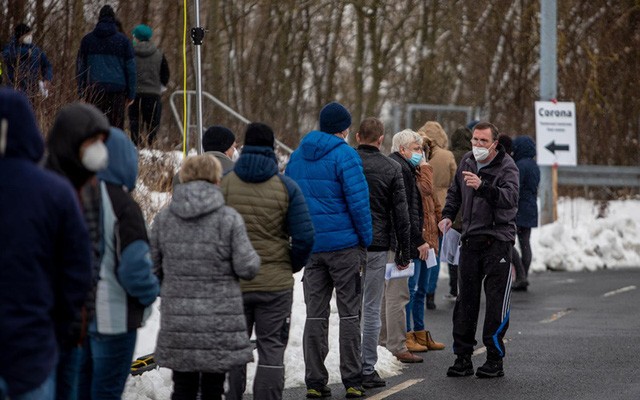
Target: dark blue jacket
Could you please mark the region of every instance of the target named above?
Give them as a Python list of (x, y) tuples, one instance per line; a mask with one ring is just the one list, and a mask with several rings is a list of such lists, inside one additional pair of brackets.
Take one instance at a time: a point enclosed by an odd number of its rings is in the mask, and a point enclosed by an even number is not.
[(9, 89), (0, 89), (0, 143), (4, 142), (2, 136), (6, 137), (6, 147), (0, 151), (0, 376), (7, 382), (10, 396), (15, 396), (37, 388), (53, 372), (57, 359), (56, 335), (60, 341), (65, 341), (71, 323), (79, 311), (91, 284), (90, 240), (78, 203), (77, 195), (67, 180), (36, 165), (44, 153), (44, 144), (28, 101), (25, 96)]
[(318, 131), (312, 131), (304, 137), (298, 149), (292, 153), (285, 174), (293, 179), (300, 187), (308, 204), (316, 235), (313, 253), (334, 251), (357, 246), (370, 247), (372, 240), (372, 222), (370, 209), (368, 185), (363, 172), (362, 162), (358, 153), (343, 140), (334, 135)]
[(513, 158), (519, 170), (520, 192), (518, 207), (518, 212), (516, 218), (516, 225), (520, 227), (534, 227), (538, 226), (537, 192), (540, 179), (540, 171), (538, 165), (534, 159), (536, 155), (536, 146), (532, 139), (528, 136), (520, 136), (514, 139), (512, 146), (513, 154)]
[(138, 157), (136, 147), (127, 136), (119, 129), (112, 127), (106, 143), (109, 155), (109, 163), (106, 169), (98, 173), (98, 177), (101, 182), (101, 189), (103, 216), (102, 220), (104, 247), (100, 268), (100, 279), (97, 284), (96, 293), (95, 318), (90, 327), (91, 331), (106, 334), (120, 334), (140, 328), (145, 316), (145, 308), (153, 303), (159, 293), (159, 281), (153, 273), (146, 227), (141, 209), (129, 193), (135, 186), (138, 170)]
[(10, 83), (14, 85), (21, 90), (31, 95), (35, 93), (38, 88), (38, 80), (52, 81), (53, 77), (52, 66), (45, 54), (40, 48), (32, 44), (28, 44), (18, 43), (14, 37), (11, 42), (3, 49), (3, 56), (7, 75)]
[(100, 19), (94, 30), (83, 37), (77, 57), (77, 78), (79, 95), (83, 96), (85, 90), (94, 85), (99, 89), (109, 92), (125, 92), (128, 99), (135, 99), (136, 91), (136, 71), (135, 56), (132, 44), (126, 36), (118, 31), (115, 24), (115, 20), (111, 17), (105, 17)]

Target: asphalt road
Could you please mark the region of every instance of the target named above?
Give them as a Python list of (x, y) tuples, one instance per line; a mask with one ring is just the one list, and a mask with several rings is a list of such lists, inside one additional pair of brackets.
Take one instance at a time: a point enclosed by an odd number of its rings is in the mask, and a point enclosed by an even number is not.
[[(589, 400), (640, 399), (640, 269), (573, 273), (549, 272), (532, 276), (529, 291), (512, 293), (510, 326), (505, 338), (507, 355), (504, 360), (505, 376), (497, 379), (459, 378), (446, 378), (446, 371), (455, 358), (451, 350), (451, 317), (454, 304), (441, 299), (447, 288), (447, 282), (440, 280), (436, 301), (438, 308), (425, 314), (425, 320), (435, 339), (446, 343), (447, 349), (424, 353), (424, 363), (408, 365), (399, 376), (387, 378), (387, 387), (367, 390), (367, 399), (418, 399), (574, 399)], [(480, 334), (483, 317), (481, 313), (477, 338), (480, 343), (473, 358), (474, 366), (478, 367), (485, 361)], [(306, 388), (286, 389), (283, 399), (304, 399)], [(331, 385), (334, 399), (344, 398), (344, 388), (340, 385)]]

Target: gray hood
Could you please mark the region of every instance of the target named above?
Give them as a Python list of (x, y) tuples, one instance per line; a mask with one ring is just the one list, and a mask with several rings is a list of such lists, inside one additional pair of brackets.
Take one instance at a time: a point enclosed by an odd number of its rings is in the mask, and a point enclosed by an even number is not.
[(157, 47), (153, 42), (147, 41), (141, 41), (136, 43), (134, 47), (135, 54), (140, 57), (148, 57), (152, 55), (157, 51)]
[(189, 219), (213, 212), (224, 206), (224, 199), (219, 187), (209, 182), (199, 180), (189, 182), (175, 186), (172, 201), (169, 207), (170, 211), (181, 219)]

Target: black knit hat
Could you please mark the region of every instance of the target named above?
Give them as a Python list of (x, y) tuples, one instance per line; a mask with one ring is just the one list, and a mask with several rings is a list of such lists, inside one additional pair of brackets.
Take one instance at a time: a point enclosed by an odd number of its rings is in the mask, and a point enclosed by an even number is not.
[(202, 138), (202, 144), (204, 151), (214, 151), (225, 152), (231, 147), (236, 140), (234, 133), (229, 129), (223, 126), (215, 125), (208, 128)]
[(14, 29), (14, 34), (17, 39), (23, 36), (31, 31), (31, 27), (23, 23), (19, 23)]
[(100, 9), (99, 16), (100, 21), (101, 19), (109, 17), (115, 19), (115, 13), (113, 9), (110, 5), (105, 5)]
[(319, 122), (321, 131), (331, 134), (342, 132), (351, 126), (351, 116), (347, 109), (338, 102), (333, 102), (324, 106), (320, 113)]
[(274, 142), (275, 142), (273, 129), (267, 125), (263, 123), (255, 122), (248, 125), (245, 133), (245, 137), (244, 144), (251, 146), (264, 146), (272, 148), (274, 147)]

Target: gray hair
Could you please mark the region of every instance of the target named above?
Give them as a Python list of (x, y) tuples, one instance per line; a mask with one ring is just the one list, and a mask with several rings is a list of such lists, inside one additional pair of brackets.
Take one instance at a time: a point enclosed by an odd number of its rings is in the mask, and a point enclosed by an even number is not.
[(407, 147), (413, 143), (417, 143), (422, 147), (423, 140), (421, 136), (416, 132), (410, 129), (405, 129), (395, 134), (392, 139), (392, 145), (391, 152), (398, 152), (400, 147)]

